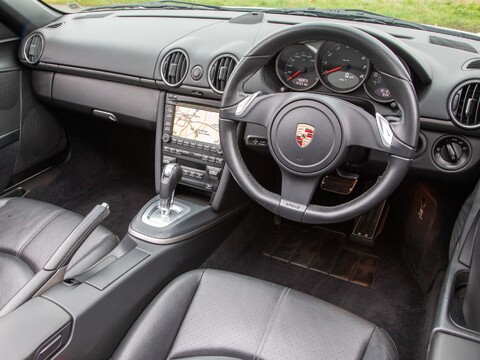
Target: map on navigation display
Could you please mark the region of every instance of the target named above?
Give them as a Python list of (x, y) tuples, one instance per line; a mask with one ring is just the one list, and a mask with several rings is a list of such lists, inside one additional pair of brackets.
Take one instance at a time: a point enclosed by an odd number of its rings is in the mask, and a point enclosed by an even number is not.
[(185, 106), (177, 105), (175, 111), (173, 131), (172, 135), (178, 137), (185, 138), (191, 140), (203, 142), (218, 145), (220, 144), (219, 133), (219, 115), (218, 111), (195, 108)]

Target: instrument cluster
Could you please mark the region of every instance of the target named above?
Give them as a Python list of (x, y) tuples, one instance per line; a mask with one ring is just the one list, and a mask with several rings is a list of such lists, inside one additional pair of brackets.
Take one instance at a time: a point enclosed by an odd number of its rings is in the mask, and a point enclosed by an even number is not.
[[(337, 93), (349, 93), (363, 86), (367, 95), (374, 100), (381, 103), (388, 103), (394, 100), (380, 73), (376, 70), (367, 57), (357, 50), (348, 45), (330, 41), (326, 41), (315, 47), (315, 43), (307, 44), (299, 44), (286, 47), (278, 54), (275, 64), (276, 74), (283, 85), (292, 91), (305, 91), (313, 88), (319, 83), (331, 91)], [(408, 66), (404, 63), (407, 70)]]

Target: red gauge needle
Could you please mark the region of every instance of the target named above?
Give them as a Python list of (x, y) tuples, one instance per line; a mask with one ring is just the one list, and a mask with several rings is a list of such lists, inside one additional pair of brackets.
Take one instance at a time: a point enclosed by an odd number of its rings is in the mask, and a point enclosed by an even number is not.
[(326, 75), (340, 70), (344, 67), (343, 66), (339, 66), (339, 67), (334, 68), (323, 72), (322, 75)]
[(303, 71), (301, 69), (297, 71), (288, 78), (287, 81), (289, 81), (293, 79), (297, 76)]

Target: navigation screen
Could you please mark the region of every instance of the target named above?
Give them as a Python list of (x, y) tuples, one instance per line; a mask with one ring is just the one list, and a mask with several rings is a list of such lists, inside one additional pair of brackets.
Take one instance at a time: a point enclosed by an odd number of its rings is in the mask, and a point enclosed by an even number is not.
[(186, 104), (176, 105), (175, 108), (173, 131), (172, 135), (178, 137), (185, 138), (191, 140), (209, 143), (211, 144), (220, 145), (219, 130), (219, 114), (218, 110), (211, 108), (194, 108)]

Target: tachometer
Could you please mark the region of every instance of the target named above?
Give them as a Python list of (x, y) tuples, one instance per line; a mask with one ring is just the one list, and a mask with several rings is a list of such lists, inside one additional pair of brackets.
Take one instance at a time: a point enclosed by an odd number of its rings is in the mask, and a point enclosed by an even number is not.
[(318, 70), (321, 82), (328, 88), (333, 91), (340, 93), (345, 93), (353, 91), (362, 85), (367, 78), (368, 73), (370, 69), (370, 63), (368, 58), (352, 47), (339, 43), (329, 41), (323, 44), (319, 51), (317, 57), (318, 65)]
[(318, 81), (316, 69), (316, 54), (310, 49), (303, 45), (295, 45), (284, 48), (278, 56), (276, 62), (276, 71), (279, 78), (284, 85), (293, 90), (299, 91), (311, 89)]

